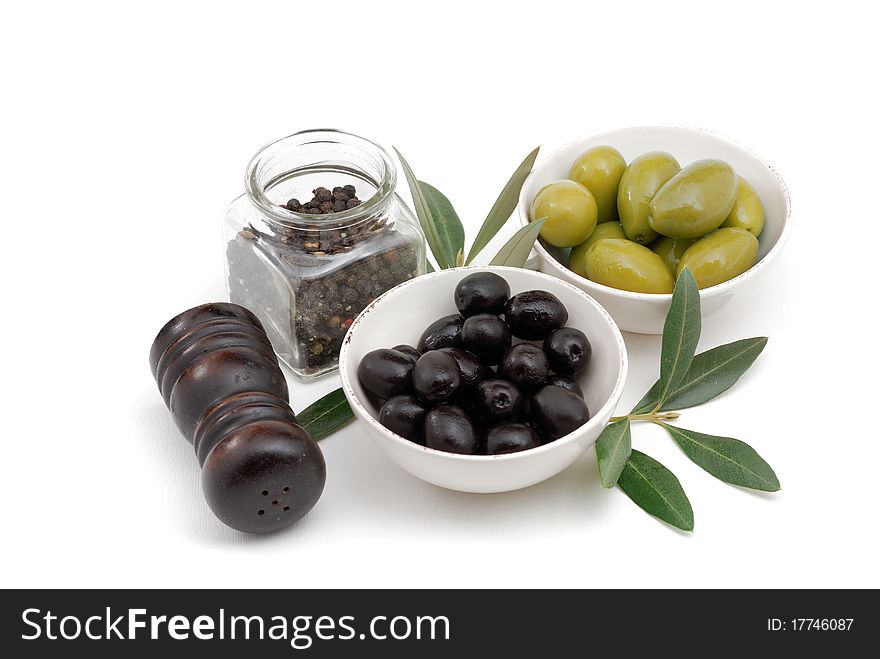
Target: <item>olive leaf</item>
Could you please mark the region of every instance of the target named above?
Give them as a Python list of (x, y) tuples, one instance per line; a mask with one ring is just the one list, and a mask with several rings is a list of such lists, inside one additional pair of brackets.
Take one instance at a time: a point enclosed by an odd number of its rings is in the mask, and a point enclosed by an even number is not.
[(661, 423), (687, 456), (696, 464), (712, 475), (727, 483), (753, 489), (770, 492), (779, 491), (780, 485), (777, 476), (768, 463), (748, 444), (736, 439), (705, 434)]
[(615, 485), (631, 453), (631, 439), (630, 422), (628, 418), (624, 418), (608, 425), (600, 435), (596, 443), (596, 450), (600, 480), (603, 487), (610, 488)]
[(425, 196), (424, 190), (402, 154), (395, 148), (396, 153), (400, 161), (411, 192), (416, 214), (429, 247), (437, 262), (438, 266), (442, 269), (451, 267), (451, 263), (446, 257), (446, 251), (443, 246), (434, 216), (432, 215), (431, 206)]
[(686, 266), (680, 274), (676, 282), (670, 307), (665, 321), (662, 339), (660, 365), (660, 377), (658, 387), (658, 407), (666, 401), (670, 392), (683, 380), (691, 365), (701, 333), (701, 319), (699, 291), (695, 280)]
[(542, 218), (531, 222), (517, 231), (505, 244), (491, 261), (490, 265), (517, 267), (523, 267), (526, 262), (541, 228), (547, 218)]
[[(696, 355), (684, 379), (669, 392), (659, 411), (684, 409), (705, 403), (723, 393), (733, 386), (751, 366), (766, 346), (768, 339), (764, 337), (754, 337), (737, 341), (713, 348)], [(632, 410), (631, 414), (642, 414), (650, 412), (657, 406), (658, 398), (659, 380)]]
[(473, 260), (491, 240), (495, 236), (511, 215), (516, 206), (521, 189), (533, 166), (541, 147), (537, 147), (527, 156), (515, 171), (499, 195), (484, 221), (464, 262), (468, 266)]
[(354, 416), (342, 389), (336, 389), (318, 400), (297, 415), (298, 422), (316, 441), (324, 438), (345, 426), (353, 420)]
[(459, 254), (463, 253), (465, 237), (464, 229), (458, 216), (451, 203), (445, 195), (429, 184), (423, 181), (418, 181), (432, 218), (439, 240), (440, 247), (444, 252), (444, 257), (450, 268), (459, 265), (458, 258)]
[(676, 476), (662, 464), (645, 454), (633, 449), (629, 459), (624, 466), (617, 483), (620, 488), (631, 500), (648, 513), (669, 524), (685, 531), (692, 531), (694, 527), (694, 519), (692, 507)]

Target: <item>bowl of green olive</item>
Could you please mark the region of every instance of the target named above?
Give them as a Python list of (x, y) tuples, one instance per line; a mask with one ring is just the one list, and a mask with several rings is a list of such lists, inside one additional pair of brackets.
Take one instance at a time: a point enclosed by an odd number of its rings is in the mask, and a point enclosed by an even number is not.
[(545, 219), (535, 246), (540, 269), (582, 289), (604, 306), (624, 331), (649, 334), (661, 334), (676, 277), (687, 266), (700, 288), (702, 316), (718, 311), (737, 292), (751, 288), (783, 246), (790, 230), (790, 201), (784, 182), (773, 168), (741, 145), (703, 130), (660, 126), (619, 129), (572, 142), (558, 150), (533, 170), (522, 189), (518, 208), (522, 224)]

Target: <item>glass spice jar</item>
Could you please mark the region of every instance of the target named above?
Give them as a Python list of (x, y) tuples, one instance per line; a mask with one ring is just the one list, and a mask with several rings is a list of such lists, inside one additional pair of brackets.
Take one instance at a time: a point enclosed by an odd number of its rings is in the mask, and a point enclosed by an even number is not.
[[(251, 310), (262, 322), (279, 357), (301, 378), (316, 377), (336, 369), (342, 339), (355, 317), (380, 294), (406, 280), (425, 273), (425, 240), (415, 217), (395, 192), (397, 172), (387, 152), (372, 141), (338, 130), (313, 130), (297, 133), (267, 145), (254, 156), (246, 169), (246, 192), (228, 207), (225, 218), (227, 284), (230, 300)], [(348, 207), (333, 213), (326, 204), (319, 209), (317, 204), (331, 192)], [(357, 198), (344, 203), (352, 191), (352, 185)]]

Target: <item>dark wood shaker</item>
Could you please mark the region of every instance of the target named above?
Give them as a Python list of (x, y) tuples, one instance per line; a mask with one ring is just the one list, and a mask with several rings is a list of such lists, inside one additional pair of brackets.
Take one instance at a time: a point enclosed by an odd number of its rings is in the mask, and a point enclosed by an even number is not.
[(201, 468), (202, 488), (211, 510), (227, 525), (243, 532), (268, 533), (287, 527), (313, 508), (322, 492), (326, 476), (325, 462), (318, 445), (298, 423), (289, 403), (287, 384), (262, 325), (248, 309), (231, 303), (210, 303), (183, 312), (167, 323), (154, 340), (149, 359), (153, 376), (179, 430), (193, 446)]

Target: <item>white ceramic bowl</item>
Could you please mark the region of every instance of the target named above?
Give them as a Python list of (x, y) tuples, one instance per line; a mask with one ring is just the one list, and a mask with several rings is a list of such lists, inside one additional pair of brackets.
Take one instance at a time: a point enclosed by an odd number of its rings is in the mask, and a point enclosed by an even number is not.
[[(719, 309), (735, 295), (747, 290), (752, 292), (769, 264), (782, 248), (790, 230), (788, 192), (781, 178), (774, 169), (742, 146), (706, 131), (680, 127), (637, 127), (617, 130), (571, 142), (551, 155), (532, 171), (522, 188), (518, 209), (521, 222), (527, 224), (531, 200), (543, 186), (555, 180), (566, 178), (572, 163), (584, 150), (599, 145), (607, 145), (617, 148), (628, 162), (645, 152), (656, 150), (668, 151), (684, 166), (696, 160), (710, 158), (725, 160), (739, 174), (751, 183), (762, 200), (766, 215), (765, 225), (759, 240), (758, 263), (747, 271), (734, 279), (700, 291), (702, 315), (706, 317)], [(566, 267), (568, 250), (559, 250), (537, 242), (535, 249), (541, 270), (575, 285), (588, 293), (607, 309), (624, 331), (649, 334), (661, 334), (672, 295), (627, 292), (598, 284), (576, 274)]]
[[(547, 479), (569, 466), (595, 441), (610, 417), (622, 392), (627, 370), (626, 350), (621, 333), (611, 316), (592, 298), (576, 287), (542, 273), (522, 269), (490, 266), (449, 269), (422, 276), (399, 285), (379, 297), (356, 318), (344, 339), (340, 355), (340, 372), (344, 393), (363, 430), (391, 460), (408, 472), (428, 482), (451, 489), (479, 493), (501, 492), (526, 487)], [(454, 288), (467, 274), (489, 269), (508, 280), (513, 294), (529, 290), (545, 290), (557, 296), (567, 307), (569, 315), (568, 325), (582, 330), (591, 342), (593, 353), (589, 367), (578, 379), (593, 417), (577, 430), (555, 441), (534, 449), (496, 456), (469, 456), (437, 451), (409, 441), (382, 426), (377, 419), (377, 411), (368, 401), (357, 377), (357, 368), (362, 357), (372, 350), (403, 344), (415, 345), (424, 329), (437, 318), (457, 312), (453, 299)]]

